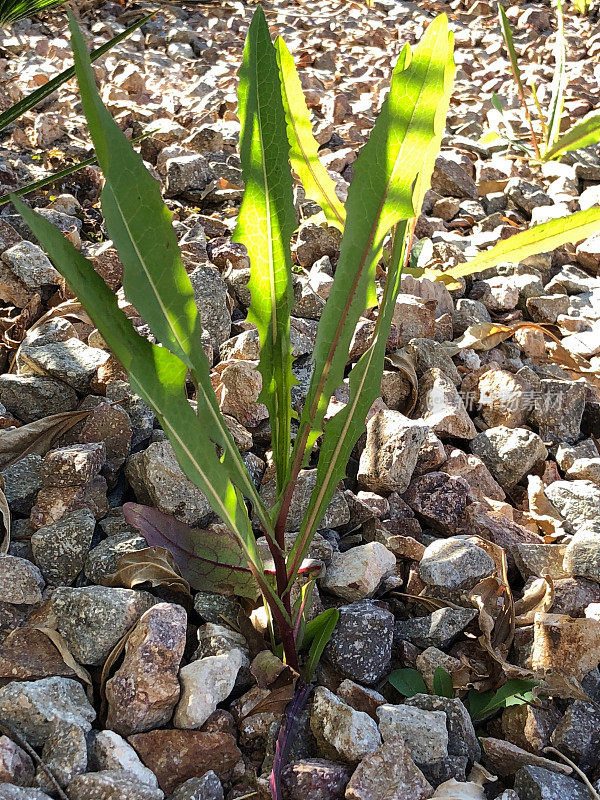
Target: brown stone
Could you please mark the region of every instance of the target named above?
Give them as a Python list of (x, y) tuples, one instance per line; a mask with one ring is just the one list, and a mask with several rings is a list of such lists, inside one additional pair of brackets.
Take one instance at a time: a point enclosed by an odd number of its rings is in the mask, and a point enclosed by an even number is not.
[(185, 647), (187, 616), (182, 606), (166, 603), (159, 603), (145, 612), (138, 622), (125, 647), (125, 655), (122, 665), (106, 685), (106, 694), (108, 705), (107, 727), (124, 736), (150, 730), (165, 724), (169, 721), (180, 694), (178, 671)]
[(7, 783), (19, 786), (32, 786), (35, 775), (35, 771), (33, 763), (28, 754), (18, 745), (5, 735), (0, 736), (0, 783)]
[(65, 663), (56, 647), (45, 633), (33, 627), (23, 627), (15, 630), (6, 638), (0, 647), (0, 684), (4, 684), (11, 680), (34, 680), (54, 676), (77, 678), (75, 672)]
[(534, 671), (557, 671), (580, 680), (600, 663), (600, 621), (588, 618), (573, 618), (566, 615), (543, 613), (536, 613), (534, 627), (534, 639), (532, 655), (532, 667)]
[(43, 487), (37, 495), (36, 503), (32, 509), (30, 520), (30, 524), (33, 530), (50, 525), (56, 522), (69, 512), (84, 508), (88, 508), (94, 515), (97, 520), (105, 516), (109, 509), (106, 497), (107, 487), (106, 481), (102, 476), (98, 476), (85, 486), (53, 487)]
[(282, 784), (286, 793), (287, 800), (319, 800), (323, 798), (330, 800), (343, 800), (346, 786), (350, 777), (351, 771), (346, 765), (324, 759), (315, 758), (295, 762), (287, 766), (282, 775)]
[(564, 614), (574, 617), (585, 617), (585, 609), (589, 604), (600, 602), (600, 584), (580, 577), (558, 579), (554, 583), (554, 602), (550, 610), (554, 614)]
[(356, 710), (367, 713), (371, 718), (378, 722), (376, 711), (379, 707), (387, 702), (384, 696), (373, 689), (364, 687), (349, 679), (345, 679), (338, 687), (336, 693), (339, 698)]
[(534, 754), (518, 747), (510, 742), (490, 737), (480, 737), (480, 742), (484, 753), (491, 766), (493, 772), (503, 776), (508, 775), (513, 775), (522, 767), (531, 765), (562, 774), (570, 774), (572, 770), (568, 766)]
[(384, 742), (380, 747), (361, 761), (349, 782), (346, 791), (346, 800), (426, 800), (432, 796), (433, 788), (411, 758), (408, 750), (400, 737), (393, 737)]
[(161, 788), (166, 794), (170, 794), (182, 783), (192, 777), (200, 777), (211, 769), (222, 779), (228, 778), (233, 768), (242, 756), (233, 736), (223, 733), (207, 733), (195, 730), (162, 729), (133, 735), (128, 738), (143, 762), (157, 777)]
[(510, 706), (503, 711), (501, 724), (504, 737), (509, 741), (521, 748), (538, 754), (546, 747), (550, 745), (551, 734), (561, 718), (561, 714), (555, 706), (551, 705), (547, 708), (538, 708), (529, 704)]
[(113, 381), (119, 380), (128, 381), (128, 374), (126, 370), (115, 356), (112, 353), (105, 362), (97, 368), (95, 375), (90, 379), (90, 386), (93, 391), (105, 396), (108, 384)]

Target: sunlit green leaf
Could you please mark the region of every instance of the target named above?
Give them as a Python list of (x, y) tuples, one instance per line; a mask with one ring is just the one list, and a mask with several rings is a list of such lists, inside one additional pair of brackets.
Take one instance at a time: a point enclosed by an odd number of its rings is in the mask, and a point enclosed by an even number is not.
[(562, 154), (597, 144), (600, 140), (600, 114), (593, 114), (581, 122), (575, 125), (555, 142), (555, 144), (544, 153), (544, 160), (550, 160)]
[(388, 682), (399, 692), (406, 697), (412, 697), (417, 694), (428, 693), (427, 687), (420, 673), (414, 669), (404, 668), (395, 670), (388, 676)]

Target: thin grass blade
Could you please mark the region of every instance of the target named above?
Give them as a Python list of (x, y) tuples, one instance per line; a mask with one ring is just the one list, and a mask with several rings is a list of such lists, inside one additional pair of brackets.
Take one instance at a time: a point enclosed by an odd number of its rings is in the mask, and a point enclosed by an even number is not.
[(268, 408), (272, 434), (272, 443), (277, 472), (277, 487), (280, 492), (287, 477), (290, 452), (291, 390), (294, 380), (291, 368), (290, 315), (293, 302), (290, 239), (296, 224), (285, 117), (281, 96), (277, 58), (263, 11), (260, 5), (254, 14), (247, 36), (242, 66), (239, 75), (239, 113), (241, 126), (240, 149), (245, 191), (233, 240), (246, 244), (251, 264), (250, 286), (251, 300), (249, 319), (257, 325), (261, 345), (259, 369), (263, 383), (261, 399)]
[(560, 128), (564, 105), (564, 95), (567, 81), (566, 74), (566, 47), (565, 42), (564, 19), (562, 7), (562, 0), (557, 0), (557, 28), (554, 52), (555, 60), (555, 67), (551, 90), (551, 99), (548, 111), (547, 126), (547, 143), (546, 150), (543, 155), (544, 160), (548, 159), (548, 148), (552, 148), (560, 136)]
[(567, 217), (553, 220), (540, 224), (500, 242), (496, 245), (473, 259), (448, 271), (454, 277), (468, 276), (505, 262), (516, 263), (532, 255), (544, 252), (549, 252), (567, 243), (576, 243), (600, 231), (600, 208), (596, 207), (587, 210), (577, 212)]
[(279, 37), (275, 43), (280, 77), (282, 98), (285, 111), (288, 138), (290, 146), (290, 159), (293, 170), (301, 180), (307, 197), (317, 203), (322, 209), (329, 225), (334, 226), (343, 231), (345, 222), (345, 210), (335, 191), (337, 187), (318, 157), (318, 144), (313, 135), (309, 112), (307, 107), (299, 77), (292, 57), (283, 39)]
[(50, 10), (62, 4), (67, 0), (0, 0), (0, 27), (4, 27), (14, 23), (19, 20), (24, 18), (33, 16), (41, 12)]
[[(75, 67), (73, 66), (63, 71), (43, 85), (22, 99), (0, 114), (0, 131), (37, 105), (59, 88), (63, 84), (75, 76)], [(100, 47), (90, 53), (90, 60), (93, 62), (109, 51), (151, 19), (161, 9), (158, 8), (129, 26), (123, 31), (112, 38)]]

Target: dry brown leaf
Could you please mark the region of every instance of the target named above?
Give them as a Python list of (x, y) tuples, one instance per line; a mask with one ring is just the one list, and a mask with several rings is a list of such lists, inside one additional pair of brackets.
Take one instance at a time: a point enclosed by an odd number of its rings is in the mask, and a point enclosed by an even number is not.
[(43, 456), (50, 450), (55, 440), (80, 421), (84, 420), (90, 414), (92, 410), (83, 410), (58, 413), (27, 424), (13, 430), (3, 431), (0, 437), (0, 469), (4, 469), (30, 454), (34, 453)]
[(418, 399), (418, 378), (416, 372), (414, 355), (404, 349), (402, 349), (386, 356), (386, 360), (408, 379), (411, 388), (409, 397), (406, 402), (403, 412), (406, 416), (410, 416), (416, 407)]
[(162, 547), (149, 547), (136, 551), (126, 553), (119, 559), (115, 572), (102, 579), (102, 585), (113, 587), (127, 588), (131, 589), (144, 583), (150, 583), (152, 587), (163, 587), (181, 596), (182, 602), (188, 611), (191, 606), (191, 595), (189, 583), (181, 576), (171, 553)]
[(471, 326), (457, 339), (445, 345), (448, 350), (450, 355), (454, 355), (461, 350), (468, 348), (478, 351), (486, 351), (491, 349), (512, 336), (514, 332), (513, 326), (504, 325), (490, 322), (491, 323), (482, 323)]
[(56, 648), (65, 664), (72, 669), (75, 674), (79, 677), (86, 686), (86, 691), (91, 702), (93, 699), (93, 689), (91, 677), (87, 670), (77, 662), (70, 651), (66, 642), (62, 635), (56, 630), (41, 626), (32, 626), (37, 630), (45, 634)]
[(536, 700), (540, 697), (553, 697), (563, 699), (571, 699), (584, 701), (593, 705), (600, 711), (600, 706), (590, 698), (576, 678), (557, 670), (547, 670), (543, 676), (538, 677), (539, 683), (532, 690), (533, 699)]
[(135, 628), (137, 623), (135, 623), (117, 643), (106, 659), (101, 672), (100, 681), (100, 687), (101, 707), (100, 716), (103, 721), (106, 716), (107, 705), (106, 688), (106, 684), (111, 674), (112, 669), (122, 654), (125, 648), (127, 642)]
[(554, 583), (549, 575), (544, 575), (543, 577), (534, 581), (520, 600), (515, 603), (515, 622), (516, 626), (520, 627), (533, 624), (536, 612), (547, 612), (552, 606), (554, 602)]
[(535, 521), (544, 535), (552, 537), (555, 537), (566, 534), (563, 528), (564, 519), (548, 499), (545, 494), (543, 481), (540, 476), (532, 475), (528, 475), (528, 492), (529, 514)]
[(293, 682), (271, 690), (267, 696), (251, 709), (249, 716), (253, 716), (257, 714), (272, 714), (276, 716), (282, 716), (287, 706), (294, 697), (297, 675)]
[(6, 555), (10, 546), (11, 518), (10, 510), (4, 492), (5, 485), (2, 477), (0, 474), (0, 513), (3, 523), (3, 527), (2, 540), (0, 544), (0, 555)]

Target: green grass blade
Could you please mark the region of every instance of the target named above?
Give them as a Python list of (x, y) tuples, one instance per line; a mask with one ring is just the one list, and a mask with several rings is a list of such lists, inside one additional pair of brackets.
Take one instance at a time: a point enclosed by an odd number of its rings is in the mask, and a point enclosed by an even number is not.
[(540, 158), (539, 145), (534, 129), (528, 105), (526, 100), (525, 91), (518, 62), (518, 58), (515, 49), (513, 36), (509, 21), (503, 6), (499, 2), (498, 6), (499, 16), (499, 22), (503, 39), (508, 53), (512, 73), (517, 86), (517, 89), (530, 131), (531, 141), (537, 158)]
[(186, 365), (166, 348), (154, 345), (138, 335), (125, 315), (118, 307), (116, 298), (86, 259), (65, 239), (57, 228), (34, 212), (15, 197), (14, 204), (49, 255), (56, 268), (73, 289), (110, 348), (128, 371), (132, 387), (155, 412), (174, 449), (181, 467), (188, 478), (204, 492), (213, 510), (237, 536), (246, 556), (249, 566), (263, 593), (285, 615), (285, 610), (264, 575), (264, 570), (246, 508), (240, 493), (231, 482), (210, 438), (211, 431), (194, 412), (187, 399), (185, 391)]
[(307, 107), (299, 77), (292, 57), (283, 39), (279, 37), (275, 42), (280, 78), (282, 99), (285, 111), (288, 138), (290, 146), (290, 159), (293, 170), (301, 180), (307, 197), (313, 200), (322, 208), (328, 223), (343, 231), (345, 222), (345, 210), (335, 191), (335, 184), (318, 158), (318, 144), (313, 135), (309, 112)]
[[(63, 84), (75, 76), (75, 66), (68, 68), (0, 114), (0, 131), (37, 105), (59, 88)], [(151, 19), (160, 9), (157, 9), (136, 22), (95, 50), (90, 55), (90, 61), (95, 61), (114, 47)]]
[[(566, 53), (563, 10), (561, 0), (557, 0), (557, 28), (555, 50), (555, 68), (551, 90), (551, 98), (547, 122), (547, 148), (551, 148), (559, 138), (564, 104), (564, 95), (567, 81), (566, 76)], [(543, 155), (544, 159), (548, 158), (547, 150)]]
[(556, 219), (540, 224), (500, 242), (488, 250), (481, 253), (473, 259), (448, 271), (452, 277), (467, 276), (498, 265), (503, 262), (516, 263), (530, 256), (543, 252), (549, 252), (567, 243), (576, 243), (600, 231), (600, 208), (596, 207), (577, 212), (567, 217)]
[(41, 12), (50, 10), (62, 4), (67, 0), (0, 0), (0, 27), (5, 27), (23, 18), (30, 17)]
[(314, 673), (320, 661), (322, 654), (334, 631), (339, 619), (340, 613), (338, 609), (334, 608), (330, 608), (322, 612), (313, 620), (307, 623), (304, 639), (305, 644), (310, 642), (308, 657), (304, 669), (304, 678), (307, 682), (311, 681)]
[(240, 151), (245, 190), (233, 240), (243, 243), (247, 248), (251, 264), (250, 290), (251, 300), (249, 319), (257, 325), (261, 346), (259, 370), (263, 381), (261, 399), (268, 408), (272, 432), (272, 443), (277, 472), (277, 486), (280, 491), (287, 477), (290, 450), (291, 390), (294, 380), (291, 369), (290, 313), (293, 302), (290, 239), (297, 223), (293, 201), (293, 183), (289, 165), (289, 151), (276, 56), (262, 7), (258, 6), (248, 32), (239, 82)]
[(412, 58), (408, 47), (404, 48), (393, 74), (390, 92), (367, 143), (357, 159), (346, 206), (347, 220), (333, 286), (320, 322), (314, 354), (316, 366), (300, 422), (300, 430), (295, 442), (294, 469), (301, 462), (322, 430), (323, 418), (332, 394), (342, 381), (350, 343), (359, 317), (367, 307), (376, 305), (374, 274), (386, 235), (399, 221), (414, 217), (413, 188), (424, 158), (423, 148), (427, 148), (438, 105), (444, 90), (444, 78), (448, 55), (449, 38), (446, 17), (442, 15), (431, 23)]
[(99, 162), (106, 180), (102, 195), (102, 207), (109, 233), (117, 248), (124, 267), (123, 283), (126, 295), (149, 325), (159, 340), (192, 370), (198, 390), (198, 418), (213, 438), (226, 452), (225, 464), (233, 481), (252, 502), (269, 538), (271, 534), (270, 519), (221, 415), (210, 380), (210, 368), (201, 343), (201, 324), (189, 278), (183, 266), (169, 211), (164, 204), (158, 184), (145, 168), (140, 155), (135, 152), (100, 100), (86, 47), (76, 22), (70, 17), (76, 67), (84, 110)]
[(549, 160), (565, 153), (596, 144), (600, 141), (600, 114), (595, 114), (575, 125), (559, 139), (555, 143), (544, 155), (544, 160)]

